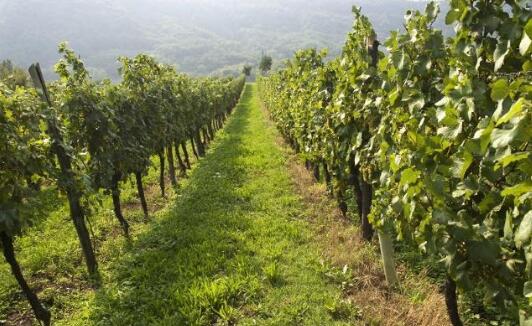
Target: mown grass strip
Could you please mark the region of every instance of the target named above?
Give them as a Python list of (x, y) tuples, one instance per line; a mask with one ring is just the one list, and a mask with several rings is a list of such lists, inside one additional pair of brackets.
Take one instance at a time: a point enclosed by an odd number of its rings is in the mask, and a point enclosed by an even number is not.
[[(69, 229), (63, 209), (59, 209), (40, 225), (19, 239), (21, 258), (35, 285), (41, 287), (41, 295), (52, 308), (56, 325), (135, 325), (228, 324), (232, 323), (272, 325), (309, 324), (351, 324), (358, 318), (356, 309), (343, 301), (340, 287), (329, 280), (310, 228), (300, 216), (303, 209), (299, 196), (295, 193), (286, 165), (287, 157), (275, 142), (276, 132), (267, 122), (255, 95), (255, 85), (248, 85), (241, 102), (225, 128), (211, 146), (206, 157), (199, 162), (171, 199), (171, 204), (157, 198), (158, 210), (148, 224), (142, 223), (142, 214), (138, 207), (125, 205), (129, 210), (127, 217), (133, 220), (131, 241), (123, 239), (110, 212), (93, 217), (92, 224), (96, 239), (103, 285), (96, 291), (90, 289), (84, 277), (79, 252), (73, 231)], [(133, 189), (124, 192), (125, 198), (131, 198)], [(10, 295), (14, 287), (1, 287)], [(11, 301), (23, 305), (22, 300), (13, 299), (11, 294)], [(150, 178), (156, 179), (154, 170)], [(155, 184), (152, 191), (158, 191)]]
[(103, 287), (83, 309), (64, 322), (68, 325), (94, 323), (121, 325), (135, 325), (156, 324), (164, 325), (225, 323), (258, 324), (348, 324), (357, 315), (348, 308), (340, 314), (335, 314), (336, 301), (340, 300), (340, 289), (326, 281), (317, 249), (305, 222), (297, 218), (301, 209), (299, 198), (294, 192), (285, 164), (286, 158), (275, 142), (275, 132), (266, 123), (254, 94), (254, 86), (248, 85), (240, 104), (224, 130), (177, 195), (173, 206), (165, 210), (151, 229), (139, 235), (130, 248), (104, 268)]

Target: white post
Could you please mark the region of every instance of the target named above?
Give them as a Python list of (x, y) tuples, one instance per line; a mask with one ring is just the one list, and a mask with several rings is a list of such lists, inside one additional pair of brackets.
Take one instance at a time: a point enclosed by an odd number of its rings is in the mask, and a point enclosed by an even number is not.
[(390, 236), (386, 233), (379, 231), (378, 234), (381, 252), (386, 280), (389, 287), (396, 287), (399, 283), (395, 268), (393, 242)]

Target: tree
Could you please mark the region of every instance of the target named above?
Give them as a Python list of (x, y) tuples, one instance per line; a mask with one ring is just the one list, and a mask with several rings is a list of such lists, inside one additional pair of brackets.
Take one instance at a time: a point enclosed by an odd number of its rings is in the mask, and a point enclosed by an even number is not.
[(28, 75), (25, 70), (21, 68), (16, 66), (9, 60), (3, 60), (0, 64), (0, 80), (4, 82), (9, 88), (14, 89), (18, 86), (27, 86), (29, 81)]
[(272, 57), (267, 55), (263, 55), (260, 62), (259, 67), (259, 68), (264, 75), (266, 73), (271, 69), (272, 65)]
[(243, 70), (242, 68), (242, 72), (245, 76), (249, 77), (251, 75), (252, 67), (251, 65), (244, 65)]

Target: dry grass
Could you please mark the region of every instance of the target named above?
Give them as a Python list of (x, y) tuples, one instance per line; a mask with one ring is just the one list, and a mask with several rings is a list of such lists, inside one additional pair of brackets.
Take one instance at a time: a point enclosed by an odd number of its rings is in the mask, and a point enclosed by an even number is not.
[(401, 290), (391, 290), (386, 285), (379, 255), (377, 243), (366, 244), (361, 238), (358, 227), (345, 220), (336, 205), (335, 201), (328, 196), (325, 186), (315, 182), (310, 172), (305, 169), (302, 163), (298, 161), (296, 155), (292, 154), (287, 165), (293, 177), (295, 187), (306, 206), (305, 216), (314, 227), (323, 256), (334, 265), (341, 268), (346, 265), (352, 270), (353, 280), (352, 285), (345, 290), (346, 297), (352, 300), (362, 311), (362, 317), (367, 322), (382, 325), (450, 325), (446, 312), (444, 298), (436, 285), (431, 283), (425, 273), (415, 275), (400, 264), (397, 268), (401, 284)]
[(338, 208), (334, 199), (329, 196), (325, 185), (316, 182), (311, 173), (306, 170), (303, 163), (279, 135), (277, 142), (284, 150), (289, 158), (286, 165), (292, 176), (295, 189), (302, 199), (306, 208), (304, 216), (313, 227), (324, 259), (334, 266), (340, 268), (347, 266), (352, 272), (352, 281), (344, 290), (345, 297), (356, 305), (361, 311), (363, 323), (367, 325), (412, 325), (429, 326), (450, 325), (446, 311), (444, 298), (437, 285), (433, 284), (425, 272), (415, 274), (400, 264), (397, 269), (401, 287), (398, 291), (387, 288), (384, 276), (377, 242), (367, 243), (362, 240), (358, 226), (345, 219)]

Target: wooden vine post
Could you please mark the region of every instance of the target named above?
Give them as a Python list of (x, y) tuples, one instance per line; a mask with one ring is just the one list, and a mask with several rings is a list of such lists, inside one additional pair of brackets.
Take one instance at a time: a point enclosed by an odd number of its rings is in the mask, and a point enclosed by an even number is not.
[(13, 238), (5, 232), (0, 232), (0, 242), (2, 246), (5, 259), (10, 266), (13, 274), (27, 299), (37, 319), (43, 323), (46, 326), (50, 325), (51, 319), (51, 312), (45, 308), (35, 293), (29, 286), (24, 277), (20, 266), (16, 258), (13, 243)]
[[(85, 217), (82, 206), (80, 202), (81, 194), (76, 185), (76, 181), (72, 169), (72, 164), (71, 159), (64, 147), (63, 138), (59, 129), (57, 118), (52, 109), (51, 114), (47, 122), (47, 131), (52, 141), (52, 150), (57, 157), (61, 172), (62, 178), (58, 179), (58, 184), (66, 192), (69, 204), (71, 218), (74, 224), (83, 252), (88, 272), (92, 276), (97, 276), (97, 262), (88, 230), (85, 221)], [(38, 63), (30, 65), (29, 72), (35, 87), (44, 103), (50, 108), (53, 107), (50, 98), (39, 64)]]

